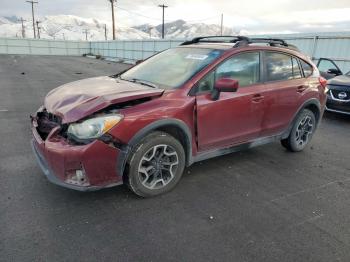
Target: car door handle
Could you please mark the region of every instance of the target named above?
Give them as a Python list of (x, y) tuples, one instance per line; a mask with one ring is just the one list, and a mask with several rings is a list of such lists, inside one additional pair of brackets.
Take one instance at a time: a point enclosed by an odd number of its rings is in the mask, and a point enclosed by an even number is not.
[(305, 85), (301, 85), (297, 87), (297, 92), (300, 93), (304, 92), (304, 91), (309, 87)]
[(257, 103), (263, 100), (264, 98), (265, 97), (260, 94), (256, 94), (252, 97), (252, 101), (256, 103)]

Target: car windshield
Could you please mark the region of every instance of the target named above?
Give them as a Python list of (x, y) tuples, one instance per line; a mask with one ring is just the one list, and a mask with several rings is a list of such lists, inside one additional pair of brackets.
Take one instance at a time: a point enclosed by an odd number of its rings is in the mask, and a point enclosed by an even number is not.
[(179, 87), (201, 70), (222, 54), (223, 50), (200, 48), (191, 48), (188, 47), (184, 48), (179, 48), (169, 49), (154, 56), (142, 63), (132, 68), (121, 75), (120, 78), (129, 81), (133, 81), (141, 83), (152, 84), (165, 89), (171, 89)]

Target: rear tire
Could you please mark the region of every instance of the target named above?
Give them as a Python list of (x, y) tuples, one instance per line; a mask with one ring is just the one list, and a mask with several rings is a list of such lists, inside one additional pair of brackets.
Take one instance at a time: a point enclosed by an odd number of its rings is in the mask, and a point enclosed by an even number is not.
[(136, 194), (142, 197), (151, 197), (168, 192), (176, 186), (182, 176), (185, 165), (185, 153), (183, 147), (179, 141), (167, 133), (157, 131), (150, 134), (143, 138), (141, 142), (134, 147), (133, 153), (128, 161), (129, 169), (127, 180), (130, 189)]
[(308, 109), (303, 109), (299, 114), (295, 121), (290, 134), (288, 138), (281, 140), (281, 144), (288, 150), (292, 152), (298, 152), (303, 150), (311, 140), (313, 134), (316, 128), (316, 119), (314, 113)]

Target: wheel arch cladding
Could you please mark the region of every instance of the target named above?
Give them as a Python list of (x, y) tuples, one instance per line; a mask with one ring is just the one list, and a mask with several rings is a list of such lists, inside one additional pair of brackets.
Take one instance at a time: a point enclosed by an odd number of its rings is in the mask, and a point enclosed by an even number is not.
[(317, 100), (318, 104), (314, 102), (311, 102), (304, 106), (303, 109), (308, 109), (312, 112), (314, 113), (315, 117), (317, 123), (319, 123), (321, 115), (321, 111), (320, 106), (318, 101)]
[(128, 143), (127, 149), (121, 152), (117, 160), (117, 174), (123, 177), (126, 166), (128, 158), (130, 157), (134, 147), (146, 136), (151, 133), (155, 131), (161, 131), (167, 133), (175, 138), (179, 140), (183, 147), (185, 152), (186, 162), (186, 167), (192, 163), (192, 137), (191, 132), (189, 128), (183, 121), (177, 119), (173, 119), (164, 119), (153, 122), (140, 130), (136, 133)]

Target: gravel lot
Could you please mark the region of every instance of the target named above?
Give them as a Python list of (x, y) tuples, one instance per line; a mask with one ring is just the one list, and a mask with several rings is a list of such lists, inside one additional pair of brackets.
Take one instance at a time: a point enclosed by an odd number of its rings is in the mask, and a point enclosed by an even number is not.
[(81, 193), (58, 187), (48, 182), (37, 165), (29, 143), (31, 137), (29, 115), (40, 106), (46, 93), (61, 84), (86, 77), (112, 74), (126, 68), (126, 65), (79, 57), (21, 56), (0, 55), (0, 191), (0, 261), (252, 261), (350, 261), (350, 117), (326, 113), (322, 123), (311, 144), (304, 152), (294, 154), (286, 151), (277, 143), (220, 157), (196, 164), (189, 168), (177, 188), (170, 193), (153, 199), (141, 199), (135, 196), (124, 186), (91, 193)]

